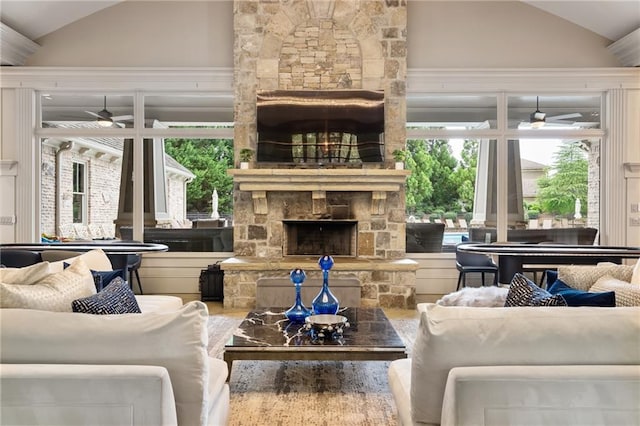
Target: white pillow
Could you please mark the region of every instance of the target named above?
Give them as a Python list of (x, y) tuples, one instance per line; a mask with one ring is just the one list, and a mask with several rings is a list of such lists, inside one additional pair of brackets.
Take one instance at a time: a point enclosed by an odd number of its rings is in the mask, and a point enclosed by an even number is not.
[(640, 286), (608, 276), (604, 276), (597, 281), (589, 290), (591, 292), (602, 292), (615, 291), (615, 301), (617, 307), (626, 306), (628, 307), (633, 306), (640, 306)]
[(640, 285), (640, 258), (639, 258), (636, 263), (635, 268), (634, 266), (632, 277), (630, 283)]
[(90, 296), (96, 293), (93, 277), (90, 270), (82, 259), (78, 259), (61, 272), (48, 275), (41, 280), (31, 285), (19, 285), (0, 283), (0, 308), (21, 308), (52, 311), (72, 312), (72, 301), (79, 298)]
[(0, 268), (0, 282), (7, 284), (14, 284), (31, 285), (42, 279), (50, 273), (49, 266), (50, 268), (49, 262), (40, 262), (32, 265), (20, 268)]
[[(206, 304), (195, 300), (176, 310), (138, 314), (104, 315), (34, 311), (20, 309), (0, 310), (0, 333), (3, 343), (0, 347), (0, 363), (47, 364), (146, 365), (162, 366), (168, 369), (175, 397), (179, 425), (207, 425), (207, 411), (209, 403), (209, 367), (207, 351), (208, 341), (207, 323), (209, 315)], [(227, 368), (215, 374), (224, 382)]]
[[(90, 270), (99, 271), (111, 271), (113, 270), (111, 262), (108, 257), (102, 249), (95, 249), (76, 256), (69, 257), (59, 261), (51, 262), (51, 272), (61, 272), (64, 268), (64, 263), (71, 263), (77, 259), (81, 258), (89, 268)], [(61, 259), (55, 256), (55, 251), (50, 251), (49, 253), (45, 252), (42, 253), (43, 259), (51, 253), (52, 258)]]

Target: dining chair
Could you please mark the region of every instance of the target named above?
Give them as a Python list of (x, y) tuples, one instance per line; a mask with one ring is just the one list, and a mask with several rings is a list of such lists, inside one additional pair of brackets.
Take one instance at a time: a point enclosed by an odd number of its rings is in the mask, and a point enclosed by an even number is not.
[(471, 273), (481, 273), (482, 286), (485, 286), (485, 274), (490, 273), (494, 274), (493, 285), (498, 285), (498, 265), (488, 256), (483, 254), (467, 253), (460, 251), (456, 245), (456, 268), (459, 272), (459, 274), (456, 291), (462, 287), (466, 287), (466, 274)]

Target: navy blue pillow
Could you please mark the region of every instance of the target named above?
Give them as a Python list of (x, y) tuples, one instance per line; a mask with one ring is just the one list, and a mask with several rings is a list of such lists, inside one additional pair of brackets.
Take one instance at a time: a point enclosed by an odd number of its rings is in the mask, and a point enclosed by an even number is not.
[(546, 287), (549, 288), (553, 282), (554, 283), (558, 278), (558, 274), (557, 270), (547, 270), (545, 271), (546, 279)]
[(593, 293), (575, 289), (569, 286), (561, 280), (557, 279), (548, 289), (549, 293), (556, 295), (561, 295), (566, 301), (568, 306), (587, 306), (610, 307), (616, 307), (614, 291), (598, 293)]
[(528, 306), (568, 306), (562, 295), (554, 295), (539, 287), (533, 282), (520, 273), (516, 273), (511, 280), (508, 293), (504, 305), (505, 307)]
[[(94, 280), (94, 284), (97, 292), (99, 292), (114, 279), (118, 277), (125, 279), (124, 269), (116, 269), (118, 270), (106, 271), (99, 271), (91, 270), (92, 275)], [(70, 264), (66, 262), (63, 262), (63, 267), (66, 269)]]
[(97, 271), (91, 270), (94, 279), (94, 283), (98, 292), (100, 292), (104, 288), (116, 278), (120, 278), (125, 279), (124, 274), (124, 269), (118, 269), (111, 271)]
[(72, 308), (73, 312), (92, 314), (112, 314), (141, 313), (138, 303), (133, 293), (126, 282), (118, 277), (111, 282), (101, 291), (94, 295), (72, 301)]

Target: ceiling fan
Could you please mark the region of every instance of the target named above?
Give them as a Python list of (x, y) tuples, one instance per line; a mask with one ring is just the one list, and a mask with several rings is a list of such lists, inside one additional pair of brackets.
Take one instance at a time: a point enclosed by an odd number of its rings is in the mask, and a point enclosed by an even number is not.
[(539, 97), (536, 97), (536, 112), (531, 113), (529, 123), (532, 128), (540, 128), (548, 124), (561, 124), (565, 125), (574, 123), (574, 121), (568, 119), (582, 117), (582, 114), (578, 113), (573, 113), (558, 115), (556, 116), (546, 117), (546, 113), (540, 111), (539, 106)]
[(124, 127), (124, 124), (119, 122), (123, 121), (132, 120), (134, 115), (113, 116), (111, 112), (107, 110), (106, 105), (106, 95), (104, 98), (104, 105), (103, 110), (96, 113), (91, 111), (84, 111), (87, 113), (95, 117), (98, 124), (102, 127), (110, 127), (115, 126)]

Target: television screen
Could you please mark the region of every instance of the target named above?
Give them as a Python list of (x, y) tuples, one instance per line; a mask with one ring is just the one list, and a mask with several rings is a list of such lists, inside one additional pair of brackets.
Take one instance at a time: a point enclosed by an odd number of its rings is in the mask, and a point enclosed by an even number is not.
[(278, 90), (258, 92), (257, 99), (257, 162), (297, 163), (347, 163), (384, 162), (384, 95), (383, 91), (349, 90)]

